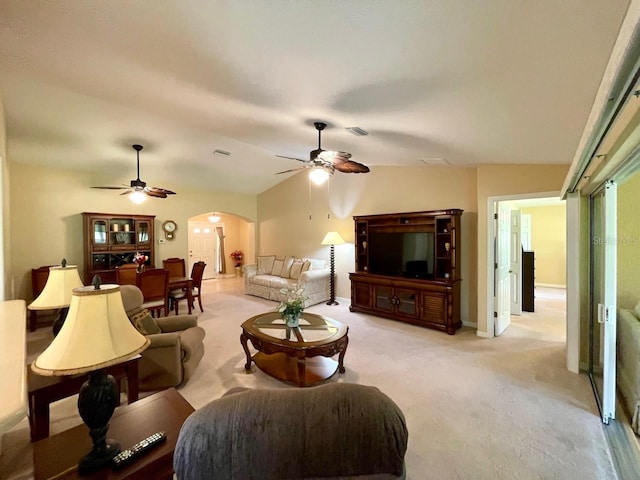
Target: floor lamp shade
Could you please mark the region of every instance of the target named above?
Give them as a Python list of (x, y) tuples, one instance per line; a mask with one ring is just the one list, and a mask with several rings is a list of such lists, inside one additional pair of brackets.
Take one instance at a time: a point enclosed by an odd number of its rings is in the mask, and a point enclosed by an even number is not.
[(55, 266), (50, 268), (49, 274), (47, 281), (43, 290), (40, 294), (28, 307), (31, 310), (50, 310), (68, 307), (71, 301), (73, 289), (82, 287), (83, 285), (78, 272), (77, 266), (71, 265), (65, 266)]
[(328, 232), (325, 236), (321, 243), (323, 245), (340, 245), (345, 243), (344, 239), (336, 232)]
[(38, 374), (51, 376), (56, 375), (73, 375), (103, 368), (120, 362), (144, 350), (149, 344), (148, 338), (139, 333), (128, 319), (123, 304), (119, 285), (103, 285), (99, 290), (92, 286), (74, 289), (67, 318), (58, 334), (46, 350), (33, 362), (32, 369)]

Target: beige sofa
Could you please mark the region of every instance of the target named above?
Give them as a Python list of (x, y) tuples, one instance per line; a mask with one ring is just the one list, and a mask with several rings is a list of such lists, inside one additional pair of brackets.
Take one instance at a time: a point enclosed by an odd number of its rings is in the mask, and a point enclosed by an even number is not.
[(304, 290), (304, 295), (308, 297), (305, 303), (305, 307), (326, 301), (330, 298), (330, 271), (325, 260), (304, 258), (300, 259), (291, 256), (285, 257), (278, 257), (274, 255), (258, 256), (256, 264), (247, 265), (243, 266), (245, 293), (274, 301), (280, 301), (282, 294), (279, 290), (296, 285)]
[(622, 394), (624, 402), (631, 416), (631, 426), (636, 433), (640, 435), (640, 319), (640, 302), (633, 310), (619, 309), (617, 319), (617, 383)]

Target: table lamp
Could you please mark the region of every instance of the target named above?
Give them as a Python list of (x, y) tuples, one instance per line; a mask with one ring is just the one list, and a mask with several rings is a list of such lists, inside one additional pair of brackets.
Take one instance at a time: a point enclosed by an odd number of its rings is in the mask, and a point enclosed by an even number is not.
[(66, 259), (63, 259), (60, 266), (50, 267), (50, 271), (45, 286), (40, 294), (28, 307), (31, 310), (50, 310), (59, 309), (58, 316), (53, 324), (53, 332), (56, 336), (65, 321), (71, 300), (73, 288), (83, 287), (76, 265), (67, 265)]
[(134, 328), (125, 312), (119, 285), (100, 285), (99, 278), (95, 278), (93, 286), (74, 289), (67, 317), (58, 334), (47, 348), (32, 364), (32, 370), (38, 374), (48, 376), (76, 375), (89, 372), (89, 377), (80, 390), (78, 400), (78, 409), (81, 417), (90, 430), (90, 435), (93, 441), (93, 449), (79, 461), (78, 472), (84, 474), (105, 466), (120, 452), (120, 444), (106, 437), (110, 419), (116, 407), (120, 402), (118, 389), (114, 377), (106, 373), (105, 368), (123, 361), (144, 350), (151, 341)]
[(328, 232), (320, 244), (325, 245), (330, 245), (330, 300), (325, 304), (330, 305), (338, 305), (338, 303), (335, 299), (335, 260), (334, 245), (344, 244), (345, 242), (341, 236), (336, 232)]

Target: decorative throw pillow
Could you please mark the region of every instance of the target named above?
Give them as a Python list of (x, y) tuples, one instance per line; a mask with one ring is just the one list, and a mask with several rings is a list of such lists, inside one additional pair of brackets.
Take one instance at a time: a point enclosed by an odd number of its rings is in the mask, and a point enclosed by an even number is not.
[(280, 259), (276, 258), (274, 261), (273, 266), (271, 273), (271, 274), (275, 276), (279, 276), (281, 275), (284, 262), (284, 259)]
[(152, 334), (161, 333), (161, 330), (151, 315), (148, 309), (144, 309), (139, 312), (129, 317), (131, 322), (134, 326), (141, 334), (146, 335)]
[(275, 260), (275, 254), (270, 256), (257, 256), (257, 274), (271, 274), (273, 268), (273, 264)]
[(294, 260), (290, 269), (289, 278), (293, 279), (298, 280), (302, 272), (303, 262), (300, 260)]
[(293, 263), (294, 259), (293, 257), (285, 257), (284, 262), (280, 276), (283, 278), (290, 278), (290, 270)]
[(302, 268), (302, 272), (306, 272), (306, 271), (310, 270), (311, 264), (312, 263), (308, 260), (306, 260), (303, 265)]
[(640, 318), (640, 301), (635, 305), (634, 310), (635, 315), (639, 320)]

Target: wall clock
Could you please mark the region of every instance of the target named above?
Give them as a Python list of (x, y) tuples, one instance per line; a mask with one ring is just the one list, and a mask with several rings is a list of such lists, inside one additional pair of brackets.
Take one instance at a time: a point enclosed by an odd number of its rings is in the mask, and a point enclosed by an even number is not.
[(177, 228), (177, 224), (173, 221), (172, 220), (168, 220), (163, 223), (162, 228), (164, 230), (166, 239), (171, 240), (174, 238), (175, 232)]

